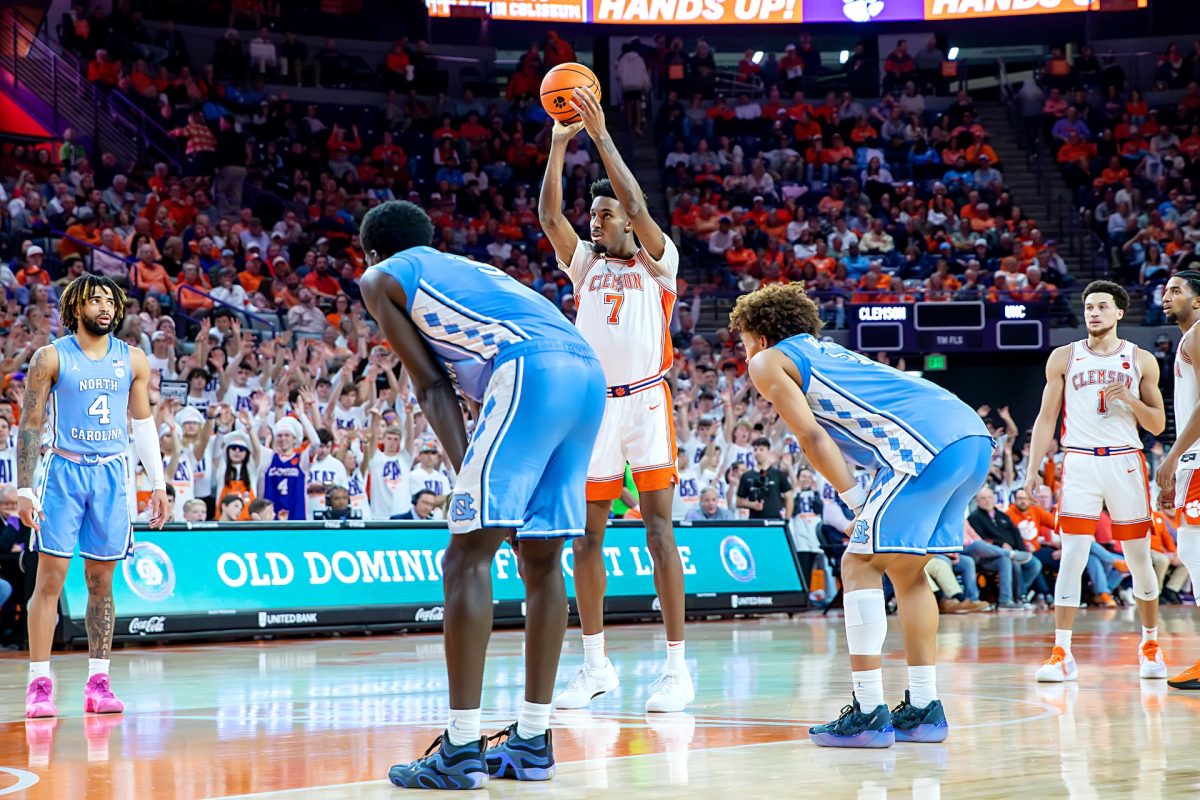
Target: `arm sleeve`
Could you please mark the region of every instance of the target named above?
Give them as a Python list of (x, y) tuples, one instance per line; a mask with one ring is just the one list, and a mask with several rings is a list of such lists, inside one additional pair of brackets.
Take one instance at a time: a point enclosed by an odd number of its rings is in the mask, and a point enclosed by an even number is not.
[(165, 483), (161, 452), (155, 423), (152, 417), (132, 420), (133, 440), (140, 460), (144, 468), (153, 490), (165, 489)]

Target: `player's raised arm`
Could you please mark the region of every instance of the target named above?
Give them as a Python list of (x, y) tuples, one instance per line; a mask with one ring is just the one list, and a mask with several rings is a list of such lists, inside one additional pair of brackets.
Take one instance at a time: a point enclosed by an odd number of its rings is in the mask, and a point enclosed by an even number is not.
[(643, 191), (622, 157), (606, 126), (602, 106), (593, 92), (586, 88), (576, 88), (571, 105), (579, 112), (583, 125), (595, 142), (619, 203), (630, 219), (640, 244), (656, 263), (663, 257), (666, 245), (662, 230), (646, 208)]
[(390, 345), (410, 375), (419, 404), (456, 471), (461, 469), (466, 450), (467, 436), (458, 400), (449, 377), (438, 364), (413, 324), (400, 309), (408, 305), (402, 287), (387, 275), (377, 270), (368, 270), (361, 283), (363, 297), (368, 309), (384, 333)]
[(1039, 484), (1041, 465), (1053, 440), (1055, 427), (1058, 422), (1062, 406), (1066, 372), (1072, 348), (1068, 346), (1062, 346), (1053, 351), (1046, 364), (1046, 383), (1039, 412), (1033, 427), (1030, 446), (1030, 457), (1027, 469), (1025, 488), (1032, 496)]
[(132, 376), (128, 408), (131, 421), (132, 436), (136, 451), (151, 485), (152, 493), (150, 500), (150, 527), (162, 528), (168, 517), (169, 510), (165, 487), (164, 471), (157, 428), (149, 400), (150, 365), (146, 356), (139, 348), (129, 348)]
[(565, 126), (560, 122), (554, 122), (550, 150), (538, 202), (539, 223), (553, 246), (558, 262), (570, 266), (576, 248), (580, 240), (574, 228), (562, 213), (562, 183), (565, 153), (568, 142), (583, 128), (582, 121)]
[(45, 517), (32, 486), (40, 455), (40, 450), (46, 418), (49, 395), (58, 374), (58, 352), (52, 344), (37, 349), (31, 358), (26, 390), (20, 419), (17, 448), (17, 463), (19, 516), (22, 523), (36, 531), (40, 531), (40, 519)]
[(865, 491), (858, 503), (846, 498), (847, 493), (859, 488), (850, 469), (835, 442), (816, 420), (798, 383), (788, 370), (790, 361), (783, 353), (769, 349), (756, 354), (749, 362), (749, 375), (757, 391), (770, 401), (795, 435), (809, 463), (829, 481), (856, 513), (865, 501)]

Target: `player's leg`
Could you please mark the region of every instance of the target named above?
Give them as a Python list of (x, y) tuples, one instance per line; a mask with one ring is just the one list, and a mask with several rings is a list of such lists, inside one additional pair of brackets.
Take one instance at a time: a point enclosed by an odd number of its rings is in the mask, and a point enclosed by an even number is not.
[(125, 705), (112, 692), (110, 682), (110, 659), (115, 621), (115, 610), (112, 591), (112, 580), (117, 561), (99, 561), (85, 559), (85, 578), (88, 594), (85, 622), (89, 646), (88, 680), (85, 689), (85, 711), (95, 713), (121, 713)]
[(1061, 554), (1058, 574), (1055, 585), (1055, 639), (1050, 656), (1036, 672), (1037, 681), (1058, 682), (1077, 679), (1077, 669), (1071, 648), (1073, 626), (1081, 600), (1082, 578), (1089, 558), (1097, 521), (1104, 504), (1107, 472), (1105, 462), (1112, 458), (1068, 452), (1063, 464), (1062, 497), (1058, 519), (1058, 532), (1061, 536)]
[(1143, 454), (1138, 453), (1109, 458), (1106, 492), (1107, 504), (1113, 523), (1113, 538), (1121, 543), (1123, 558), (1132, 577), (1132, 590), (1142, 624), (1142, 639), (1138, 653), (1140, 678), (1167, 679), (1168, 673), (1164, 655), (1158, 644), (1159, 581), (1151, 558), (1150, 535), (1152, 527), (1148, 472)]
[(26, 717), (54, 717), (57, 713), (53, 699), (53, 683), (50, 671), (50, 659), (54, 632), (58, 618), (59, 601), (71, 559), (75, 551), (84, 517), (86, 500), (82, 467), (58, 456), (48, 455), (42, 465), (38, 496), (47, 516), (40, 520), (40, 529), (31, 533), (31, 549), (39, 553), (34, 590), (27, 607), (30, 662), (26, 709)]
[(552, 695), (567, 622), (567, 602), (561, 564), (564, 538), (583, 537), (586, 522), (585, 489), (587, 468), (603, 412), (604, 382), (599, 364), (593, 360), (560, 354), (541, 358), (554, 368), (546, 373), (570, 388), (556, 392), (530, 378), (531, 390), (538, 397), (521, 410), (543, 421), (536, 451), (546, 447), (551, 450), (541, 463), (533, 463), (526, 448), (524, 471), (538, 477), (523, 506), (524, 523), (518, 533), (521, 575), (526, 586), (526, 668), (525, 697), (517, 723), (501, 733), (498, 744), (487, 751), (485, 757), (490, 777), (545, 781), (554, 775), (553, 739), (549, 727)]
[(599, 431), (595, 438), (587, 469), (586, 492), (586, 533), (572, 542), (575, 598), (582, 629), (584, 660), (564, 690), (554, 700), (555, 707), (563, 709), (583, 708), (595, 698), (619, 686), (619, 679), (612, 663), (606, 656), (604, 630), (604, 602), (607, 580), (603, 556), (604, 537), (613, 501), (621, 496), (625, 475), (625, 461), (621, 448), (619, 399), (609, 398), (605, 404)]
[[(1200, 526), (1185, 523), (1197, 521), (1200, 514), (1188, 516), (1185, 511), (1184, 523), (1178, 530), (1178, 556), (1191, 578), (1197, 605), (1200, 605)], [(1196, 663), (1181, 673), (1169, 679), (1168, 683), (1172, 688), (1200, 691), (1200, 659)], [(1200, 478), (1197, 478), (1196, 496), (1200, 499)]]

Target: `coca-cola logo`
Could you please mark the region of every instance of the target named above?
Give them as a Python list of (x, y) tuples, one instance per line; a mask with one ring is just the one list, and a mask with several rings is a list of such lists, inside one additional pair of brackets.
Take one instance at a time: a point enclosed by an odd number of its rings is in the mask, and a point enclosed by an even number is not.
[(430, 608), (418, 608), (415, 614), (415, 622), (440, 622), (444, 620), (444, 607), (439, 606)]
[(148, 634), (160, 634), (164, 632), (165, 626), (165, 616), (152, 616), (147, 618), (136, 617), (130, 620), (128, 628), (129, 634), (147, 635)]

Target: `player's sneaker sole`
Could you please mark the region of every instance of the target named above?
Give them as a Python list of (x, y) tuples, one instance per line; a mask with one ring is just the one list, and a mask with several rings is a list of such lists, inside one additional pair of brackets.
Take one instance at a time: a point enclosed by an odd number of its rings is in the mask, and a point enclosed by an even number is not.
[(939, 743), (945, 741), (948, 737), (948, 724), (944, 721), (936, 724), (921, 724), (910, 730), (895, 729), (895, 741), (911, 743)]
[(897, 740), (896, 732), (893, 727), (889, 726), (881, 730), (869, 730), (855, 735), (841, 736), (829, 733), (810, 733), (810, 740), (818, 746), (825, 747), (860, 748), (877, 749), (890, 748)]

